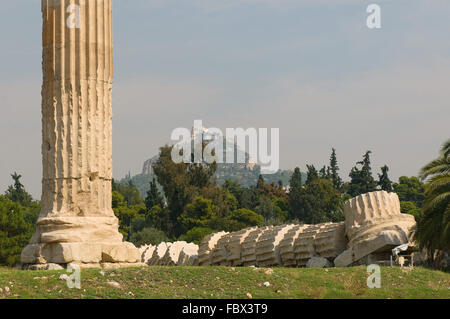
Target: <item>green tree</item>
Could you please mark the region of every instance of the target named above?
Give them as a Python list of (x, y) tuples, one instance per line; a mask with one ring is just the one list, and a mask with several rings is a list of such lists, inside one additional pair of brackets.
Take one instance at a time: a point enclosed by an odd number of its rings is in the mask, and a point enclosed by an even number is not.
[(117, 191), (112, 191), (112, 208), (116, 216), (119, 220), (119, 230), (124, 236), (127, 240), (131, 234), (132, 230), (132, 225), (135, 220), (144, 216), (146, 212), (146, 208), (144, 204), (130, 205), (128, 203), (125, 199), (124, 196)]
[(183, 232), (184, 227), (180, 222), (179, 217), (185, 210), (186, 205), (190, 203), (194, 197), (200, 195), (200, 189), (207, 187), (214, 186), (215, 182), (214, 174), (217, 167), (216, 163), (209, 164), (203, 163), (175, 163), (172, 159), (172, 152), (173, 146), (166, 146), (160, 148), (159, 158), (153, 166), (158, 182), (162, 187), (167, 200), (168, 209), (170, 216), (171, 223), (173, 226), (169, 233), (176, 237), (180, 236)]
[(314, 165), (306, 165), (307, 167), (307, 178), (305, 184), (309, 184), (313, 182), (315, 180), (319, 178), (319, 174), (317, 170)]
[(156, 178), (152, 178), (154, 179), (150, 182), (150, 188), (145, 199), (145, 204), (148, 210), (157, 205), (161, 206), (159, 207), (164, 207), (164, 200), (157, 186)]
[(26, 191), (23, 185), (20, 180), (22, 176), (14, 172), (11, 176), (14, 181), (14, 185), (9, 186), (8, 189), (5, 194), (5, 197), (9, 199), (14, 202), (18, 203), (25, 207), (29, 206), (33, 203), (33, 199), (31, 195)]
[(259, 174), (257, 183), (256, 188), (259, 190), (263, 190), (265, 186), (265, 184), (264, 177), (260, 174)]
[[(351, 179), (349, 186), (348, 193), (353, 197), (366, 193), (376, 191), (376, 183), (372, 175), (370, 157), (371, 151), (367, 151), (363, 157), (363, 160), (357, 163), (356, 167), (353, 167), (349, 175)], [(358, 166), (362, 166), (359, 170)]]
[(179, 216), (179, 221), (184, 227), (186, 231), (187, 231), (195, 227), (209, 227), (212, 219), (214, 219), (216, 216), (215, 212), (216, 208), (212, 202), (212, 201), (201, 196), (196, 196), (192, 203), (186, 205), (184, 212)]
[(20, 263), (20, 256), (21, 252), (28, 242), (32, 235), (32, 231), (33, 229), (30, 224), (25, 221), (23, 214), (23, 207), (18, 202), (14, 202), (4, 196), (0, 196), (0, 264), (10, 266)]
[(115, 183), (114, 179), (112, 182), (112, 191), (116, 191), (122, 195), (127, 206), (139, 205), (144, 204), (140, 191), (136, 187), (131, 180), (129, 180), (124, 184)]
[(163, 231), (167, 234), (170, 234), (170, 230), (174, 228), (173, 227), (170, 217), (170, 214), (166, 206), (163, 208), (158, 205), (157, 205), (155, 206), (154, 206), (147, 212), (146, 217), (146, 221), (145, 226), (148, 227), (150, 226)]
[(227, 226), (224, 230), (232, 232), (241, 230), (248, 227), (257, 226), (262, 226), (264, 222), (264, 217), (251, 210), (243, 208), (233, 211), (231, 215), (227, 217)]
[(296, 167), (292, 176), (291, 177), (289, 187), (289, 205), (290, 209), (289, 210), (290, 218), (294, 220), (295, 217), (300, 215), (301, 204), (299, 200), (300, 197), (302, 193), (302, 176), (299, 168), (297, 167)]
[(401, 201), (400, 203), (401, 211), (402, 213), (407, 214), (413, 215), (417, 221), (420, 217), (420, 215), (421, 209), (416, 206), (414, 202), (410, 201)]
[(393, 187), (394, 191), (398, 195), (401, 202), (413, 202), (417, 208), (421, 208), (425, 197), (425, 184), (418, 178), (414, 176), (411, 177), (403, 176), (399, 178), (398, 183), (393, 183)]
[(299, 167), (296, 167), (290, 179), (289, 186), (290, 191), (300, 190), (302, 187), (302, 175), (300, 170)]
[(339, 175), (339, 169), (337, 160), (336, 151), (333, 147), (332, 149), (332, 153), (330, 157), (330, 177), (332, 182), (335, 189), (340, 190), (341, 190), (342, 184), (342, 180)]
[(377, 184), (381, 189), (382, 190), (389, 192), (393, 192), (393, 188), (391, 180), (390, 180), (388, 175), (389, 167), (386, 165), (381, 168), (381, 174), (378, 174), (379, 180)]
[(422, 168), (420, 175), (421, 179), (426, 181), (425, 192), (425, 198), (422, 209), (422, 213), (417, 223), (417, 228), (416, 237), (421, 247), (425, 248), (430, 252), (430, 256), (433, 262), (436, 254), (438, 260), (441, 252), (446, 251), (450, 249), (450, 139), (442, 147), (439, 157)]
[(333, 183), (329, 180), (317, 178), (313, 181), (304, 187), (301, 192), (297, 194), (293, 197), (291, 202), (297, 207), (296, 214), (290, 217), (308, 224), (314, 224), (328, 222), (336, 222), (344, 220), (343, 211), (343, 202), (339, 191), (335, 190)]

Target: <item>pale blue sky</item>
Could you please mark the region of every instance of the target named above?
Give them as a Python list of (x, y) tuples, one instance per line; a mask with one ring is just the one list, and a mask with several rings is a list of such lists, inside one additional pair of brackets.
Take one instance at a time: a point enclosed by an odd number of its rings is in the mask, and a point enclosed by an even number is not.
[[(440, 146), (450, 135), (450, 92), (449, 87), (450, 65), (450, 2), (446, 0), (340, 0), (114, 0), (115, 82), (113, 91), (114, 127), (114, 176), (121, 179), (129, 170), (133, 174), (140, 172), (144, 160), (156, 154), (159, 146), (169, 141), (171, 131), (177, 127), (192, 127), (194, 119), (202, 119), (205, 125), (224, 129), (228, 127), (280, 127), (280, 159), (282, 168), (305, 167), (306, 162), (321, 166), (326, 164), (332, 147), (337, 148), (342, 178), (347, 179), (349, 170), (367, 149), (373, 150), (374, 176), (383, 164), (390, 166), (392, 179), (404, 175), (415, 175), (426, 162), (435, 157)], [(9, 173), (15, 171), (22, 173), (24, 184), (37, 198), (40, 194), (41, 166), (40, 146), (41, 26), (40, 1), (36, 0), (0, 1), (0, 35), (2, 40), (0, 54), (0, 133), (2, 144), (0, 158), (0, 193), (11, 183)], [(381, 4), (382, 12), (382, 30), (369, 30), (366, 26), (366, 6), (371, 3)]]

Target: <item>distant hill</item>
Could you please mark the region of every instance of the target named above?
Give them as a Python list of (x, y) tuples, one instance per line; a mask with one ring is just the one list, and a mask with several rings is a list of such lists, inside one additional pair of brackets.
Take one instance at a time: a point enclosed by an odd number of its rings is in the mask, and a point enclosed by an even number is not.
[[(218, 185), (221, 185), (228, 179), (235, 181), (245, 187), (255, 186), (257, 182), (260, 171), (259, 165), (253, 164), (219, 164), (215, 175)], [(131, 177), (131, 175), (120, 180), (119, 183), (126, 183), (131, 180), (133, 184), (137, 187), (144, 197), (149, 189), (149, 183), (154, 177), (156, 178), (152, 168), (152, 164), (155, 163), (158, 157), (154, 157), (144, 162), (142, 173)], [(266, 183), (278, 183), (280, 180), (286, 187), (294, 170), (280, 170), (275, 174), (263, 175)], [(304, 182), (306, 179), (306, 174), (302, 173)]]
[[(216, 176), (217, 184), (222, 185), (228, 178), (239, 183), (245, 187), (255, 186), (257, 182), (260, 172), (260, 167), (255, 160), (250, 158), (249, 154), (243, 150), (239, 149), (236, 143), (230, 140), (224, 140), (224, 159), (229, 151), (235, 154), (235, 160), (237, 163), (238, 154), (245, 158), (245, 163), (219, 164), (217, 166)], [(119, 183), (126, 183), (131, 180), (141, 193), (145, 197), (148, 190), (150, 181), (155, 177), (152, 165), (158, 160), (158, 154), (144, 162), (141, 174), (136, 175), (132, 177), (129, 176), (119, 181)], [(293, 170), (279, 170), (276, 174), (263, 175), (266, 183), (278, 183), (280, 180), (284, 186), (288, 186)], [(303, 174), (303, 181), (306, 181), (306, 174)], [(203, 129), (203, 134), (207, 133), (207, 129)], [(192, 142), (194, 142), (194, 136), (192, 136)]]

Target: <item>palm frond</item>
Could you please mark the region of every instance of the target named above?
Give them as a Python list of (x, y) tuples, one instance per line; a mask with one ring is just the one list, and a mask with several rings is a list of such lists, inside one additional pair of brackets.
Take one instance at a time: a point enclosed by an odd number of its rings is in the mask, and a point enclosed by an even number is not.
[(444, 143), (442, 147), (442, 151), (441, 151), (444, 157), (449, 157), (450, 155), (450, 139), (448, 140)]
[(422, 180), (424, 180), (430, 176), (437, 174), (441, 174), (450, 173), (450, 158), (447, 158), (441, 157), (436, 159), (429, 163), (424, 167), (422, 169), (419, 176)]

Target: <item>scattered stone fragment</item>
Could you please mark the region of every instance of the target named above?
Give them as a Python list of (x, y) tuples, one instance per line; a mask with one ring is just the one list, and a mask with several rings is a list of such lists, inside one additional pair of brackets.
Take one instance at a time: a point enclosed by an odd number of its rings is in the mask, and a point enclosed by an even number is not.
[(107, 281), (107, 284), (112, 287), (117, 288), (119, 288), (120, 290), (121, 286), (118, 282), (112, 281)]
[(325, 258), (321, 257), (313, 257), (309, 259), (306, 265), (307, 268), (326, 268), (333, 267), (333, 264)]

